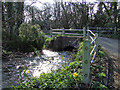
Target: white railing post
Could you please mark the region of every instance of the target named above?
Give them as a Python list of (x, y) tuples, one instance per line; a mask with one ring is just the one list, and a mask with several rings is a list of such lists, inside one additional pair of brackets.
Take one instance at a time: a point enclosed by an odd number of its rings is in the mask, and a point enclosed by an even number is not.
[(90, 80), (90, 41), (87, 39), (83, 41), (83, 56), (82, 69), (82, 75), (83, 81), (82, 82), (86, 84), (89, 84)]
[(52, 28), (50, 28), (50, 37), (52, 37)]
[(65, 34), (65, 29), (63, 28), (62, 33), (63, 37)]
[(100, 30), (100, 35), (104, 34), (103, 33), (101, 27), (98, 27), (99, 32)]
[[(87, 32), (87, 36), (89, 36), (89, 31)], [(88, 28), (87, 26), (87, 30), (89, 30), (89, 26)]]
[(83, 31), (83, 36), (85, 39), (86, 35), (86, 30), (84, 26)]
[(99, 27), (97, 27), (97, 31), (99, 36), (101, 35), (101, 30), (100, 32)]
[(95, 33), (96, 41), (95, 39), (96, 47), (96, 51), (97, 53), (98, 45), (98, 33)]
[(114, 34), (116, 34), (116, 26), (114, 29)]

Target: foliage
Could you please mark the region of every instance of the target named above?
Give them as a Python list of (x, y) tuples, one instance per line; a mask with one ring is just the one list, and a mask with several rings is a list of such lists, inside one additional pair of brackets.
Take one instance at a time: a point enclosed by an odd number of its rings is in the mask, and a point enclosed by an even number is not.
[(99, 73), (98, 76), (101, 77), (106, 77), (106, 75), (102, 72), (103, 73)]
[(48, 38), (45, 39), (44, 48), (47, 48), (45, 49), (49, 48), (49, 46), (52, 41), (58, 39), (56, 38), (64, 35), (56, 35), (56, 36)]
[(81, 71), (82, 66), (82, 62), (80, 61), (74, 61), (70, 63), (68, 67), (68, 69), (72, 71), (73, 72), (81, 72), (82, 70)]
[(7, 38), (9, 35), (9, 33), (3, 30), (3, 43), (5, 50), (12, 51), (17, 51), (26, 52), (30, 52), (35, 50), (35, 48), (39, 50), (41, 50), (43, 47), (44, 42), (46, 38), (44, 33), (38, 28), (40, 28), (39, 25), (35, 24), (37, 25), (32, 25), (24, 23), (22, 24), (21, 25), (19, 29), (19, 36), (13, 33), (12, 36), (12, 40), (6, 42), (5, 40), (7, 40)]
[(81, 59), (82, 61), (83, 51), (83, 42), (79, 43), (78, 53), (77, 51), (76, 55), (76, 60), (80, 60)]
[(8, 51), (19, 51), (21, 47), (21, 43), (22, 45), (20, 37), (17, 35), (13, 33), (11, 36), (11, 39), (13, 40), (9, 40), (10, 34), (6, 31), (3, 29), (3, 35), (2, 36), (3, 40), (2, 45), (3, 43), (3, 49), (7, 50)]
[(101, 57), (103, 58), (107, 56), (107, 53), (102, 50), (99, 50), (98, 53), (98, 57), (102, 58)]
[(95, 81), (94, 83), (93, 81), (93, 88), (102, 90), (105, 89), (109, 89), (107, 87), (99, 82)]
[(48, 48), (50, 46), (48, 46), (53, 39), (53, 37), (49, 38), (48, 37), (45, 41), (44, 46), (44, 48)]
[[(73, 68), (72, 66), (78, 67), (79, 65), (80, 64), (73, 63), (72, 62), (68, 68), (66, 65), (65, 69), (62, 69), (54, 70), (50, 73), (42, 73), (39, 78), (34, 78), (36, 77), (32, 78), (29, 78), (26, 82), (26, 78), (24, 82), (23, 80), (18, 86), (12, 86), (15, 88), (35, 88), (46, 89), (53, 88), (57, 89), (57, 88), (61, 89), (66, 88), (79, 88), (77, 87), (81, 84), (82, 78), (81, 74), (76, 72), (71, 72), (71, 69), (68, 69), (72, 67)], [(74, 76), (75, 74), (75, 78)]]
[[(21, 79), (23, 80), (19, 83), (20, 84), (12, 87), (15, 88), (32, 88), (49, 89), (53, 88), (56, 89), (61, 89), (65, 88), (67, 89), (71, 88), (73, 89), (77, 88), (77, 89), (81, 88), (82, 84), (82, 62), (81, 60), (77, 60), (75, 61), (71, 61), (73, 62), (69, 63), (69, 66), (63, 66), (63, 68), (56, 70), (51, 71), (50, 73), (45, 73), (47, 74), (43, 73), (39, 75), (41, 76), (39, 78), (33, 77), (28, 78), (30, 77), (27, 78), (29, 79), (25, 78), (28, 76), (21, 77), (27, 79)], [(96, 65), (94, 68), (93, 66), (91, 67), (92, 71), (91, 74), (93, 75), (94, 73), (94, 78), (98, 78), (94, 80), (91, 83), (91, 84), (90, 88), (101, 89), (109, 89), (106, 86), (105, 82), (104, 84), (104, 79), (108, 78), (107, 77), (105, 73), (103, 72), (105, 71), (104, 67), (101, 66), (96, 63)], [(97, 56), (98, 57), (100, 58), (102, 55), (106, 55), (103, 50), (100, 49)], [(81, 55), (82, 51), (80, 52), (78, 51), (76, 55), (75, 53), (76, 59), (77, 57), (77, 56)], [(79, 49), (83, 47), (83, 42), (79, 44)], [(101, 62), (103, 61), (101, 60), (100, 60)], [(23, 71), (24, 73), (26, 72), (24, 71)], [(97, 73), (95, 72), (96, 70), (97, 72)]]
[(31, 26), (30, 24), (26, 24), (25, 23), (21, 24), (21, 25), (19, 29), (20, 33), (19, 31), (19, 35), (21, 39), (21, 41), (23, 45), (22, 46), (23, 50), (28, 51), (33, 51), (34, 49), (34, 47), (41, 50), (43, 46), (45, 39), (45, 34), (38, 28), (40, 28), (39, 25), (35, 24), (37, 25), (33, 25)]

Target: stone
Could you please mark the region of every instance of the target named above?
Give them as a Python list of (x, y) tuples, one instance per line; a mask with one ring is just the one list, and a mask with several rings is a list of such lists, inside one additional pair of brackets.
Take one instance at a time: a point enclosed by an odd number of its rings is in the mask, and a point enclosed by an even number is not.
[[(48, 48), (54, 51), (63, 51), (65, 47), (70, 46), (76, 48), (74, 47), (78, 47), (76, 46), (78, 42), (78, 41), (82, 41), (84, 39), (82, 38), (74, 37), (60, 36), (61, 37), (57, 37), (56, 40), (52, 40), (48, 46), (50, 47)], [(75, 43), (75, 41), (76, 41), (76, 42)]]

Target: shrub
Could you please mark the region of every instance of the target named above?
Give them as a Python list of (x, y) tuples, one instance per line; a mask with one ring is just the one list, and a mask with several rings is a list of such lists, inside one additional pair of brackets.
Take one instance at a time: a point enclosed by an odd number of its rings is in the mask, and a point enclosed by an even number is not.
[(31, 26), (30, 24), (26, 24), (25, 23), (21, 24), (21, 25), (19, 29), (19, 35), (21, 39), (22, 43), (23, 44), (21, 48), (22, 48), (22, 51), (32, 51), (35, 49), (33, 48), (42, 49), (45, 39), (45, 35), (40, 29), (39, 30), (40, 26), (36, 24), (37, 25), (33, 25)]

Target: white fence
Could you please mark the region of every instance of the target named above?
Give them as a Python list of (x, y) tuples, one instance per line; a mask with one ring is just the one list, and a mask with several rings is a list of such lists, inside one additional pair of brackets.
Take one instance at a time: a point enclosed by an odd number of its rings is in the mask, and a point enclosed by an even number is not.
[(117, 33), (117, 28), (115, 27), (89, 27), (89, 29), (95, 33), (98, 33), (100, 37), (102, 35), (115, 34)]
[[(87, 31), (84, 27), (84, 35), (83, 39), (84, 37), (83, 46), (83, 57), (82, 68), (83, 72), (82, 73), (83, 83), (88, 84), (89, 84), (90, 80), (90, 64), (93, 63), (93, 59), (94, 60), (97, 53), (98, 41), (98, 34), (96, 33), (94, 34), (91, 30), (87, 29)], [(93, 48), (90, 47), (93, 46)]]
[[(95, 34), (90, 30), (87, 28), (86, 30), (85, 28), (81, 29), (66, 29), (62, 28), (64, 29), (52, 29), (51, 28), (50, 33), (51, 38), (53, 34), (56, 34), (69, 35), (67, 36), (71, 35), (76, 36), (80, 36), (78, 37), (82, 36), (84, 41), (83, 42), (83, 56), (82, 71), (83, 71), (82, 73), (83, 83), (88, 84), (89, 84), (90, 80), (90, 66), (93, 61), (95, 58), (97, 52), (98, 40), (98, 35), (96, 32)], [(93, 46), (93, 48), (90, 47)], [(79, 30), (79, 34), (78, 32)]]
[(64, 36), (64, 35), (69, 36), (83, 36), (83, 29), (66, 29), (62, 28), (64, 29), (52, 29), (51, 28), (50, 33), (51, 38), (53, 35), (57, 35), (60, 34)]

